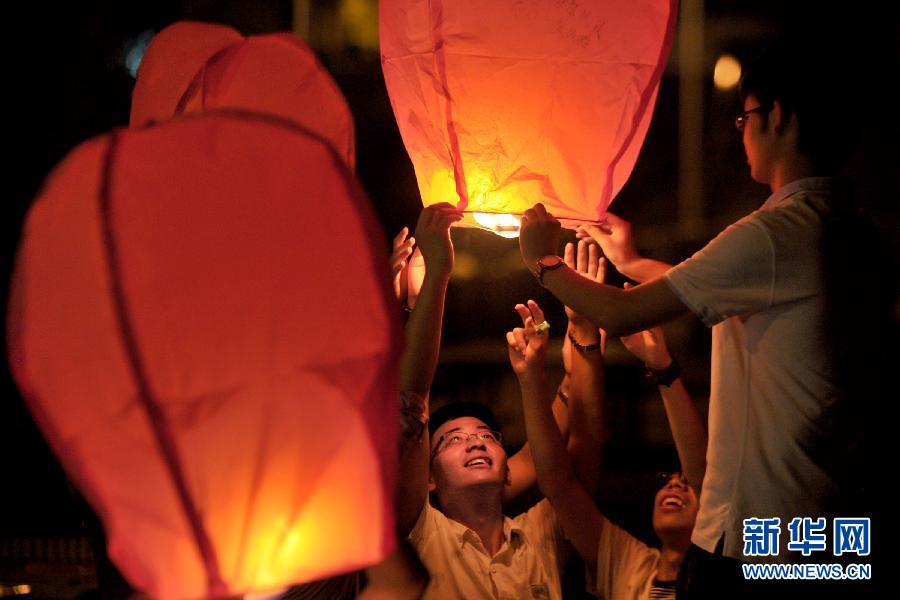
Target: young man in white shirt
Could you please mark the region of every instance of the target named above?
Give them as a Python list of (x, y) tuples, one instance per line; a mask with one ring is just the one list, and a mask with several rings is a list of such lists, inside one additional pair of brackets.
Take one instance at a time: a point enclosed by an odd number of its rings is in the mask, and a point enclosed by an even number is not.
[(793, 517), (833, 516), (843, 495), (857, 491), (847, 482), (854, 463), (850, 459), (863, 428), (858, 399), (850, 400), (846, 365), (838, 354), (840, 325), (836, 315), (864, 318), (848, 295), (836, 293), (831, 270), (838, 233), (846, 236), (845, 255), (862, 251), (859, 233), (866, 229), (839, 186), (826, 176), (834, 171), (848, 139), (839, 129), (853, 122), (836, 100), (841, 84), (831, 80), (833, 95), (823, 94), (823, 80), (810, 81), (823, 58), (800, 44), (785, 43), (770, 50), (743, 79), (742, 91), (744, 111), (737, 119), (752, 178), (771, 187), (772, 193), (760, 209), (726, 229), (694, 256), (668, 271), (665, 265), (644, 264), (648, 281), (626, 291), (588, 281), (565, 267), (556, 255), (560, 224), (540, 204), (523, 214), (520, 245), (525, 264), (554, 296), (617, 336), (630, 333), (692, 311), (713, 329), (708, 464), (693, 541), (701, 550), (745, 561), (772, 560), (799, 562), (799, 552), (762, 558), (744, 555), (742, 528), (744, 518), (779, 517), (784, 528)]

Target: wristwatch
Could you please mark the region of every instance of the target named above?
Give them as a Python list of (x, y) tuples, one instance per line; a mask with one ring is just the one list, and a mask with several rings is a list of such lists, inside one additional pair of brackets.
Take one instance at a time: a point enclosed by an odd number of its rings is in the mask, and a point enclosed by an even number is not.
[(645, 376), (649, 379), (653, 380), (657, 385), (661, 386), (670, 387), (675, 380), (681, 377), (681, 365), (673, 358), (669, 366), (664, 369), (659, 370), (655, 370), (645, 367)]
[(559, 268), (565, 265), (563, 259), (555, 255), (548, 255), (539, 259), (536, 264), (538, 269), (535, 275), (537, 278), (540, 285), (543, 286), (543, 278), (545, 273)]

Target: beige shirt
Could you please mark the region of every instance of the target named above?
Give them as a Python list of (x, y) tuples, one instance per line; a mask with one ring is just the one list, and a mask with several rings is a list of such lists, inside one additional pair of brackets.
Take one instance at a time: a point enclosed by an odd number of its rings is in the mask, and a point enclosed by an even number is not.
[(504, 518), (503, 526), (504, 542), (495, 556), (489, 556), (476, 533), (460, 523), (448, 518), (427, 502), (409, 538), (432, 578), (424, 596), (424, 600), (477, 600), (481, 599), (512, 600), (540, 599), (561, 600), (560, 569), (565, 556), (563, 533), (548, 500), (543, 500), (528, 511), (514, 519)]
[[(712, 354), (707, 467), (692, 541), (711, 553), (724, 533), (724, 555), (744, 560), (758, 560), (743, 555), (743, 518), (780, 517), (783, 529), (794, 516), (820, 517), (839, 489), (829, 468), (841, 446), (835, 417), (840, 401), (825, 334), (824, 266), (822, 253), (823, 221), (833, 213), (836, 201), (827, 178), (809, 178), (793, 182), (772, 195), (759, 210), (732, 225), (691, 258), (670, 270), (663, 278), (680, 299), (712, 329)], [(782, 560), (789, 556), (782, 541)]]
[(650, 590), (657, 573), (660, 557), (659, 551), (646, 545), (619, 527), (604, 518), (598, 545), (596, 587), (595, 595), (602, 600), (645, 600), (650, 598)]

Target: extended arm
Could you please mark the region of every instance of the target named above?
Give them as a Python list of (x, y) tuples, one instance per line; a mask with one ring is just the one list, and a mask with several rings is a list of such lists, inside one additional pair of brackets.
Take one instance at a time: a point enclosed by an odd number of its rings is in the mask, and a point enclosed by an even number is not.
[[(526, 442), (519, 451), (514, 454), (508, 461), (511, 477), (510, 485), (504, 486), (502, 496), (504, 504), (514, 501), (522, 494), (534, 487), (537, 483), (537, 476), (534, 465), (530, 444)], [(568, 439), (568, 431), (569, 413), (567, 407), (557, 396), (552, 405), (552, 411), (556, 423), (562, 433), (564, 439)]]
[[(577, 477), (591, 496), (596, 498), (599, 488), (603, 449), (607, 440), (604, 414), (604, 389), (603, 340), (596, 324), (566, 305), (568, 320), (565, 347), (568, 353), (571, 372), (569, 401), (568, 406), (569, 412), (570, 430), (567, 447)], [(581, 241), (577, 246), (567, 243), (564, 254), (566, 264), (586, 279), (603, 283), (606, 273), (606, 261), (600, 258), (597, 245)]]
[(673, 266), (666, 263), (641, 256), (636, 250), (633, 240), (631, 224), (612, 213), (607, 212), (605, 221), (598, 225), (583, 225), (578, 228), (576, 234), (580, 239), (591, 238), (599, 244), (604, 254), (620, 273), (637, 282), (646, 282), (660, 277)]
[[(449, 233), (451, 223), (461, 218), (461, 213), (449, 204), (442, 203), (424, 208), (420, 216), (415, 234), (426, 265), (426, 273), (416, 305), (407, 323), (406, 330), (407, 345), (401, 359), (400, 384), (405, 419), (409, 420), (409, 414), (417, 412), (427, 418), (427, 397), (437, 364), (440, 345), (445, 296), (453, 264), (453, 249)], [(404, 537), (411, 531), (427, 499), (429, 442), (427, 428), (404, 427), (405, 438), (402, 442), (398, 483), (398, 524), (400, 535)]]
[[(668, 385), (658, 385), (681, 464), (683, 473), (699, 495), (705, 473), (708, 434), (702, 418), (679, 376)], [(663, 332), (659, 327), (622, 338), (623, 344), (652, 371), (661, 371), (672, 365), (673, 360), (667, 349)]]
[(521, 385), (526, 428), (541, 491), (550, 500), (567, 536), (588, 563), (595, 563), (600, 530), (603, 520), (590, 495), (576, 477), (571, 465), (562, 436), (554, 421), (551, 409), (551, 395), (544, 367), (547, 332), (539, 333), (535, 330), (535, 321), (543, 322), (543, 314), (536, 302), (529, 302), (529, 311), (532, 316), (526, 317), (522, 328), (517, 328), (507, 334), (510, 361)]
[[(563, 267), (543, 272), (543, 285), (563, 303), (592, 321), (612, 335), (618, 336), (625, 335), (659, 324), (685, 313), (688, 309), (662, 279), (656, 279), (627, 290), (623, 290), (590, 280), (569, 267)], [(537, 260), (557, 253), (560, 225), (556, 219), (549, 215), (540, 203), (523, 214), (520, 235), (520, 247), (525, 264), (534, 274), (538, 272)]]

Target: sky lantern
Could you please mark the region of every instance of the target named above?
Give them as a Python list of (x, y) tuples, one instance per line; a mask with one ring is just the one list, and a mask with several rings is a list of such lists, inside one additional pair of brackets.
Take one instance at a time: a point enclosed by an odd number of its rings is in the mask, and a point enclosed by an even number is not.
[(180, 21), (167, 27), (153, 38), (141, 63), (132, 97), (131, 126), (140, 126), (165, 120), (177, 115), (224, 108), (261, 112), (289, 120), (326, 139), (353, 170), (355, 162), (355, 139), (353, 118), (345, 99), (333, 79), (304, 41), (295, 35), (285, 32), (245, 37), (229, 27), (202, 22)]
[(282, 120), (247, 113), (221, 112), (184, 117), (158, 126), (119, 130), (80, 145), (51, 174), (27, 217), (14, 275), (8, 320), (8, 348), (14, 376), (38, 424), (67, 471), (104, 522), (110, 556), (132, 585), (159, 600), (214, 597), (267, 591), (379, 563), (394, 547), (393, 494), (397, 456), (397, 364), (401, 334), (381, 235), (365, 195), (335, 151), (320, 138)]
[(132, 95), (130, 123), (134, 127), (167, 120), (179, 113), (178, 108), (182, 98), (195, 78), (202, 70), (207, 61), (220, 51), (244, 40), (244, 36), (234, 29), (224, 25), (191, 21), (179, 21), (161, 30), (153, 37), (141, 61)]
[(485, 228), (512, 238), (518, 234), (518, 214), (540, 201), (568, 227), (603, 219), (606, 209), (631, 173), (650, 122), (658, 87), (674, 34), (677, 5), (676, 0), (561, 0), (553, 2), (538, 0), (380, 0), (380, 37), (383, 73), (399, 128), (413, 163), (424, 205), (448, 201), (467, 210), (463, 225)]

